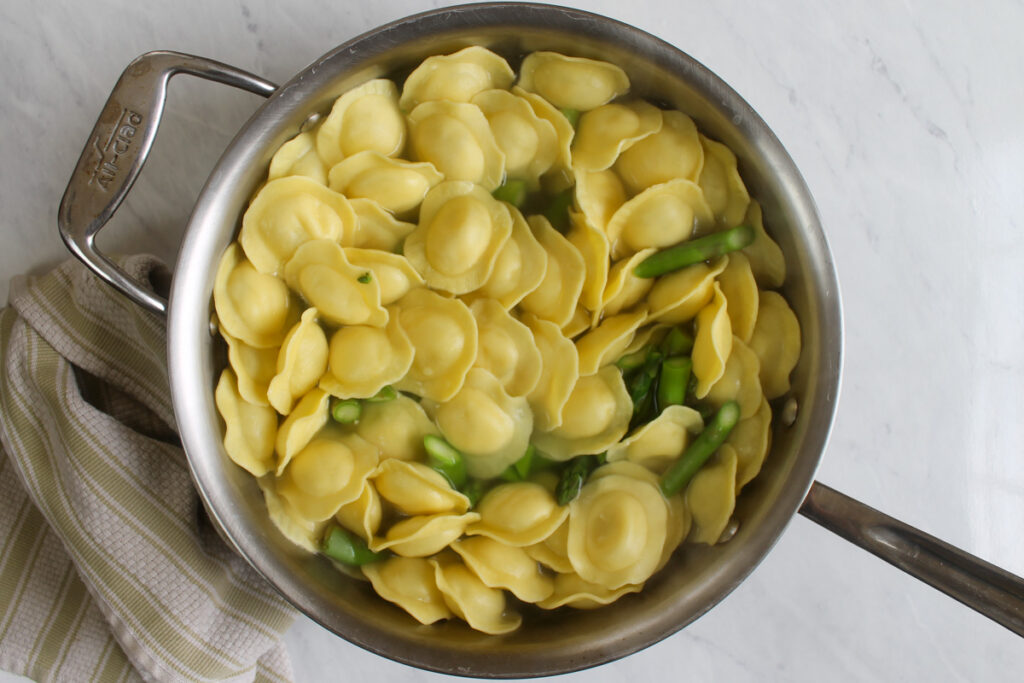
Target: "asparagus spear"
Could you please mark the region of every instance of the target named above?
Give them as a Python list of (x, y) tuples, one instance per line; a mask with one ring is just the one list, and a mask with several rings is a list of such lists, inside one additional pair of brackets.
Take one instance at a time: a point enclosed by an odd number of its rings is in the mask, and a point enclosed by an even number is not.
[(322, 552), (335, 561), (352, 566), (359, 566), (383, 559), (384, 553), (376, 553), (370, 550), (363, 539), (350, 533), (338, 525), (334, 525), (329, 528), (323, 539), (321, 546)]
[(747, 225), (742, 225), (714, 233), (695, 239), (686, 241), (651, 255), (635, 267), (633, 273), (637, 278), (651, 278), (675, 271), (745, 247), (753, 241), (755, 234), (754, 229)]
[(465, 461), (463, 455), (453, 446), (441, 437), (434, 435), (426, 435), (424, 439), (424, 446), (427, 453), (428, 465), (433, 469), (443, 475), (455, 489), (459, 489), (466, 484), (467, 477)]
[(686, 449), (682, 455), (661, 477), (660, 486), (665, 496), (671, 496), (682, 490), (697, 472), (726, 439), (739, 420), (740, 410), (738, 403), (734, 401), (728, 401), (722, 405), (701, 433)]

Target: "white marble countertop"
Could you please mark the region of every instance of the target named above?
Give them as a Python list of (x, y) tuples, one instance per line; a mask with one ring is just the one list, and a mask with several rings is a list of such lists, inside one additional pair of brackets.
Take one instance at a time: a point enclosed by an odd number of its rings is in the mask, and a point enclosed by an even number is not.
[[(943, 2), (695, 2), (605, 1), (574, 4), (633, 24), (675, 44), (718, 73), (757, 109), (790, 151), (816, 198), (842, 283), (847, 341), (843, 392), (831, 441), (818, 473), (818, 480), (1016, 573), (1024, 575), (1024, 416), (1019, 395), (1024, 385), (1024, 87), (1024, 46), (1019, 37), (1024, 8), (1019, 1)], [(55, 230), (58, 200), (102, 104), (122, 69), (137, 54), (161, 47), (210, 56), (281, 82), (331, 47), (389, 20), (447, 2), (398, 0), (281, 3), (264, 0), (127, 4), (115, 0), (21, 4), (3, 1), (0, 25), (0, 123), (0, 195), (6, 240), (0, 255), (0, 300), (6, 300), (8, 278), (29, 268), (42, 271), (67, 256)], [(693, 680), (753, 681), (774, 680), (1019, 680), (1024, 666), (1024, 643), (1008, 631), (798, 516), (754, 574), (710, 613), (673, 637), (626, 659), (562, 679), (591, 681), (664, 680), (669, 670)], [(151, 251), (171, 262), (194, 197), (224, 146), (258, 103), (258, 98), (184, 77), (174, 81), (163, 127), (144, 175), (101, 240), (107, 251)], [(370, 655), (301, 618), (287, 638), (298, 680), (428, 681), (442, 678)]]

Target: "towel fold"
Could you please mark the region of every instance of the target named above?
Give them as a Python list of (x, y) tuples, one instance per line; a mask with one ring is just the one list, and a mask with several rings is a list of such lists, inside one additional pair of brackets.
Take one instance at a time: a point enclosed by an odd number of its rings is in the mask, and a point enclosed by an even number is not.
[[(185, 457), (177, 440), (167, 378), (165, 320), (137, 307), (72, 260), (43, 277), (14, 279), (8, 307), (0, 311), (0, 584), (0, 668), (43, 681), (290, 681), (293, 675), (281, 637), (294, 618), (294, 610), (240, 558), (232, 553), (211, 528), (191, 481)], [(152, 257), (131, 257), (121, 263), (139, 281), (147, 284), (162, 266)]]

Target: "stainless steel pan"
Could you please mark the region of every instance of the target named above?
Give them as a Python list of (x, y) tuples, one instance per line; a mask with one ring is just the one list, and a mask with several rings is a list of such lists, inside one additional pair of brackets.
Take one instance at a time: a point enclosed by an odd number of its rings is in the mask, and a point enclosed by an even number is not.
[[(211, 516), (230, 544), (304, 613), (349, 641), (401, 662), (446, 673), (493, 677), (540, 676), (586, 668), (635, 652), (681, 629), (723, 599), (766, 555), (797, 511), (1016, 631), (1024, 635), (1024, 581), (811, 480), (827, 441), (839, 389), (842, 345), (840, 300), (835, 270), (813, 202), (795, 165), (769, 128), (740, 96), (702, 65), (669, 44), (628, 25), (585, 12), (546, 5), (493, 3), (447, 8), (402, 19), (355, 38), (320, 58), (282, 86), (212, 60), (170, 52), (147, 53), (130, 64), (113, 90), (70, 181), (58, 215), (61, 234), (71, 251), (103, 278), (145, 308), (168, 316), (168, 362), (176, 417), (197, 488)], [(799, 409), (792, 425), (775, 424), (772, 451), (760, 476), (742, 493), (735, 513), (741, 526), (730, 542), (713, 548), (687, 547), (639, 593), (600, 610), (528, 614), (525, 626), (507, 637), (484, 636), (452, 622), (423, 628), (360, 584), (338, 573), (322, 558), (306, 556), (281, 537), (267, 517), (261, 495), (252, 478), (228, 460), (221, 446), (221, 428), (213, 400), (216, 342), (210, 331), (211, 293), (218, 259), (235, 234), (248, 199), (264, 177), (271, 154), (348, 88), (374, 77), (401, 75), (427, 56), (451, 51), (469, 44), (482, 44), (514, 60), (529, 51), (547, 49), (613, 61), (629, 73), (635, 93), (688, 112), (703, 131), (734, 149), (751, 194), (762, 202), (768, 227), (785, 252), (790, 273), (784, 291), (801, 321), (804, 347), (792, 381)], [(141, 168), (156, 133), (169, 79), (181, 72), (250, 90), (268, 98), (231, 142), (205, 184), (192, 213), (175, 270), (169, 303), (133, 282), (96, 248), (95, 236), (126, 195)]]

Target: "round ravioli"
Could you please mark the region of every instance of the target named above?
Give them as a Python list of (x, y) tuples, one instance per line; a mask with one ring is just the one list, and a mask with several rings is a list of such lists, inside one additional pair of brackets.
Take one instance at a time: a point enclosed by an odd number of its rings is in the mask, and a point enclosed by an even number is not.
[(434, 566), (427, 560), (419, 558), (410, 558), (395, 556), (381, 562), (367, 564), (362, 567), (363, 574), (369, 579), (376, 593), (386, 600), (399, 606), (422, 624), (427, 625), (452, 616), (436, 583)]
[(534, 444), (553, 460), (562, 461), (577, 455), (601, 453), (620, 440), (625, 434), (633, 414), (633, 405), (619, 369), (614, 366), (606, 366), (594, 374), (580, 377), (561, 411), (561, 424), (550, 431), (534, 433)]
[(444, 597), (445, 602), (454, 613), (468, 623), (473, 629), (489, 634), (498, 635), (510, 632), (518, 628), (521, 623), (521, 616), (507, 612), (506, 597), (502, 590), (490, 587), (485, 584), (461, 562), (431, 560), (435, 567), (435, 580)]
[(223, 442), (225, 451), (231, 460), (255, 476), (260, 477), (273, 469), (273, 456), (277, 427), (277, 416), (273, 409), (268, 406), (250, 403), (240, 395), (235, 375), (230, 369), (225, 369), (221, 374), (215, 392), (215, 402), (219, 412), (225, 423), (225, 432)]
[(690, 407), (679, 405), (669, 405), (658, 416), (640, 427), (626, 438), (610, 447), (607, 452), (607, 462), (626, 461), (639, 464), (654, 472), (662, 472), (685, 451), (691, 440), (703, 430), (704, 423), (699, 413)]
[(274, 525), (288, 541), (309, 553), (319, 553), (319, 543), (327, 523), (323, 521), (314, 521), (304, 518), (282, 497), (277, 493), (275, 487), (277, 480), (273, 477), (263, 477), (257, 480), (257, 484), (263, 493), (268, 515)]
[[(682, 541), (690, 530), (691, 520), (681, 495), (675, 495), (665, 500), (667, 505), (666, 534), (662, 553), (655, 571), (660, 570), (668, 561), (674, 551)], [(643, 465), (628, 461), (618, 461), (606, 464), (591, 474), (591, 481), (612, 475), (620, 475), (630, 477), (647, 482), (653, 486), (659, 486), (660, 480), (658, 475)]]
[(609, 270), (607, 282), (601, 300), (600, 313), (606, 316), (615, 315), (641, 301), (654, 285), (654, 279), (635, 277), (634, 268), (641, 262), (657, 250), (651, 248), (639, 251), (628, 258), (615, 263)]
[(404, 377), (413, 363), (414, 350), (408, 336), (393, 317), (384, 328), (356, 325), (340, 327), (332, 336), (330, 341), (327, 367), (328, 371), (320, 380), (320, 387), (332, 395), (342, 398), (370, 398), (386, 386), (397, 382)]
[(453, 489), (443, 475), (421, 463), (388, 458), (381, 461), (375, 473), (371, 475), (375, 486), (381, 498), (388, 502), (405, 515), (463, 514), (469, 509), (469, 501), (464, 495)]
[(508, 90), (515, 76), (509, 64), (500, 56), (482, 46), (470, 46), (449, 55), (439, 55), (428, 57), (408, 76), (403, 86), (400, 102), (403, 111), (413, 110), (419, 103), (440, 100), (456, 102), (468, 102), (478, 93), (495, 88)]
[(277, 491), (305, 519), (320, 521), (333, 517), (342, 506), (355, 500), (360, 496), (369, 475), (377, 465), (378, 455), (376, 447), (353, 434), (344, 434), (337, 430), (325, 430), (294, 456), (278, 479)]
[(380, 449), (382, 459), (391, 458), (408, 461), (421, 459), (425, 454), (423, 442), (425, 436), (438, 434), (438, 430), (419, 403), (403, 395), (398, 395), (394, 400), (383, 402), (367, 402), (363, 404), (361, 416), (355, 427), (357, 433)]
[(585, 276), (579, 302), (589, 310), (597, 311), (600, 307), (609, 272), (610, 243), (605, 233), (590, 223), (583, 214), (570, 211), (570, 229), (566, 237), (577, 249), (584, 258), (585, 268)]
[(285, 282), (272, 275), (257, 271), (247, 259), (238, 243), (232, 243), (225, 252), (220, 261), (214, 284), (214, 300), (219, 326), (233, 337), (255, 348), (260, 349), (279, 347), (288, 331), (299, 318), (299, 309), (292, 297)]
[(533, 417), (525, 396), (511, 397), (505, 391), (501, 383), (488, 371), (478, 368), (470, 370), (461, 389), (449, 400), (436, 407), (435, 420), (446, 440), (464, 455), (468, 475), (485, 480), (496, 477), (526, 452), (533, 426)]
[(569, 606), (578, 609), (593, 609), (610, 604), (626, 594), (639, 592), (643, 587), (643, 583), (637, 584), (627, 584), (616, 589), (612, 590), (601, 585), (584, 580), (577, 573), (562, 573), (555, 576), (552, 595), (536, 604), (545, 609), (554, 609), (564, 606)]
[(228, 364), (237, 376), (238, 393), (248, 402), (259, 405), (269, 405), (267, 394), (268, 385), (277, 372), (277, 361), (279, 349), (274, 347), (262, 349), (253, 347), (234, 337), (218, 323), (221, 334), (228, 346)]
[(558, 505), (550, 491), (539, 484), (531, 482), (513, 482), (499, 485), (486, 493), (475, 509), (481, 516), (480, 521), (468, 527), (466, 533), (471, 536), (482, 535), (511, 546), (524, 547), (540, 543), (549, 536), (561, 525), (568, 515), (568, 508)]
[(355, 247), (392, 252), (399, 250), (406, 236), (416, 228), (415, 224), (398, 220), (374, 201), (366, 199), (354, 199), (349, 202), (358, 220), (358, 228), (339, 242), (346, 247)]
[(768, 451), (771, 437), (771, 425), (772, 413), (768, 401), (762, 396), (760, 407), (753, 416), (740, 420), (730, 433), (726, 441), (734, 449), (737, 459), (736, 486), (737, 493), (759, 473)]
[(647, 302), (650, 307), (649, 320), (672, 324), (686, 323), (693, 319), (699, 311), (712, 301), (714, 294), (715, 278), (727, 268), (729, 257), (723, 256), (709, 264), (699, 263), (657, 278), (647, 296)]
[(569, 338), (574, 339), (591, 328), (593, 322), (600, 319), (599, 314), (590, 314), (586, 308), (578, 304), (573, 316), (567, 324), (561, 328), (562, 334)]
[(444, 513), (422, 516), (415, 516), (404, 519), (391, 526), (383, 539), (376, 538), (370, 541), (369, 548), (375, 552), (389, 550), (404, 557), (426, 557), (438, 553), (462, 535), (467, 525), (480, 519), (478, 514), (470, 512), (460, 515)]
[(519, 599), (525, 602), (534, 603), (547, 598), (553, 591), (553, 580), (541, 572), (536, 561), (522, 548), (507, 545), (486, 536), (475, 536), (460, 540), (452, 544), (452, 548), (486, 586), (508, 590)]
[(595, 373), (601, 368), (614, 362), (630, 344), (640, 326), (646, 321), (647, 315), (646, 308), (632, 313), (626, 313), (606, 318), (596, 327), (575, 342), (580, 362), (580, 375), (590, 375)]
[(468, 103), (445, 101), (431, 101), (418, 105), (408, 116), (412, 154), (417, 160), (430, 163), (449, 180), (462, 180), (480, 185), (490, 192), (497, 188), (502, 182), (505, 170), (505, 156), (496, 142), (487, 119), (478, 106)]
[(556, 136), (556, 152), (554, 168), (561, 170), (569, 170), (571, 166), (571, 144), (576, 130), (563, 113), (542, 97), (534, 93), (529, 92), (518, 86), (514, 86), (511, 92), (525, 100), (531, 107), (535, 115), (551, 124)]
[(608, 62), (564, 55), (548, 51), (538, 51), (526, 56), (521, 66), (518, 86), (528, 91), (536, 92), (557, 107), (585, 111), (594, 109), (629, 91), (630, 84), (628, 77), (622, 69)]
[(739, 338), (734, 335), (730, 352), (721, 376), (709, 389), (706, 398), (712, 405), (718, 407), (731, 400), (737, 401), (740, 407), (740, 420), (745, 419), (754, 415), (759, 409), (762, 399), (762, 389), (759, 377), (760, 363), (757, 355)]
[(381, 524), (383, 514), (381, 500), (374, 487), (370, 482), (366, 481), (360, 494), (356, 499), (341, 506), (335, 514), (335, 519), (345, 528), (360, 536), (363, 540), (368, 541), (376, 534)]
[(475, 290), (485, 283), (492, 272), (498, 255), (512, 233), (512, 215), (503, 203), (495, 199), (481, 187), (465, 181), (449, 181), (439, 185), (429, 192), (421, 208), (419, 226), (405, 239), (404, 254), (430, 287), (456, 294), (461, 294)]
[(785, 280), (786, 272), (785, 260), (780, 247), (766, 232), (763, 222), (763, 215), (760, 205), (755, 201), (750, 201), (745, 221), (755, 229), (755, 237), (752, 243), (742, 250), (749, 260), (752, 271), (759, 285), (764, 288), (780, 288)]
[(693, 373), (697, 381), (694, 393), (697, 398), (703, 398), (707, 396), (711, 388), (724, 374), (726, 362), (731, 352), (733, 339), (726, 301), (718, 284), (713, 285), (713, 296), (711, 301), (697, 313), (695, 327), (695, 340), (692, 354), (693, 366)]
[(686, 488), (684, 499), (692, 518), (692, 527), (688, 538), (688, 542), (715, 545), (726, 528), (735, 508), (737, 460), (736, 453), (729, 444), (723, 444), (712, 458), (694, 476)]
[(698, 181), (711, 208), (720, 224), (729, 227), (739, 225), (745, 217), (750, 200), (749, 194), (738, 172), (736, 155), (726, 146), (701, 135), (700, 142), (704, 152), (704, 165)]
[(347, 198), (308, 178), (300, 176), (289, 176), (269, 181), (257, 194), (244, 214), (238, 240), (254, 269), (263, 273), (278, 274), (299, 246), (311, 240), (325, 239), (337, 242), (347, 233), (356, 230), (356, 218)]
[(268, 173), (268, 180), (289, 176), (305, 176), (322, 185), (326, 185), (327, 181), (326, 169), (316, 150), (315, 139), (312, 133), (305, 132), (298, 135), (282, 145), (274, 155), (271, 160)]
[(684, 179), (695, 182), (703, 178), (702, 170), (705, 166), (704, 150), (696, 126), (689, 117), (678, 111), (662, 111), (663, 125), (658, 132), (638, 142), (622, 153), (614, 167), (631, 193), (637, 194), (650, 187), (676, 179)]
[(468, 307), (458, 299), (449, 299), (429, 290), (421, 288), (412, 290), (395, 305), (393, 312), (414, 347), (413, 362), (406, 376), (395, 384), (395, 388), (438, 402), (447, 401), (458, 392), (476, 358), (478, 349), (478, 332), (475, 320)]
[(610, 168), (622, 152), (641, 140), (658, 132), (662, 126), (662, 111), (640, 99), (631, 102), (607, 104), (587, 112), (581, 116), (572, 149), (574, 168), (585, 171), (598, 171)]
[(557, 573), (569, 573), (574, 571), (567, 555), (568, 523), (566, 518), (561, 525), (546, 538), (540, 542), (523, 548), (530, 557), (546, 567)]
[(475, 294), (497, 300), (505, 309), (510, 309), (540, 285), (546, 273), (548, 262), (548, 253), (535, 236), (523, 215), (514, 207), (506, 205), (512, 219), (512, 228), (511, 235), (499, 252), (490, 275)]
[(597, 171), (576, 170), (575, 202), (577, 206), (591, 224), (605, 232), (608, 223), (617, 210), (626, 202), (627, 198), (623, 184), (616, 173), (609, 169)]
[(285, 279), (290, 287), (299, 292), (308, 303), (317, 309), (324, 320), (337, 325), (366, 325), (381, 327), (388, 322), (388, 312), (381, 304), (381, 286), (373, 277), (365, 278), (366, 270), (357, 268), (347, 261), (342, 246), (331, 240), (313, 240), (299, 247), (284, 269)]
[(698, 186), (690, 180), (680, 179), (660, 184), (645, 190), (622, 205), (611, 218), (607, 227), (607, 235), (611, 245), (613, 259), (619, 259), (647, 248), (663, 248), (685, 241), (701, 228), (713, 225), (714, 218)]
[(479, 331), (478, 354), (473, 367), (485, 370), (495, 377), (509, 396), (527, 396), (537, 385), (541, 376), (542, 360), (530, 329), (517, 320), (494, 299), (478, 299), (469, 306), (476, 320)]
[(374, 79), (345, 93), (336, 100), (329, 115), (317, 130), (316, 144), (320, 157), (329, 168), (347, 157), (366, 151), (371, 151), (388, 156), (400, 154), (405, 145), (406, 133), (405, 121), (399, 108), (397, 87), (392, 81), (385, 79)]
[(326, 336), (317, 321), (317, 309), (309, 308), (302, 314), (300, 322), (291, 329), (282, 344), (277, 361), (277, 372), (269, 383), (267, 396), (270, 403), (279, 414), (286, 415), (290, 413), (295, 401), (316, 385), (327, 368), (328, 347)]
[(536, 185), (540, 176), (551, 168), (558, 156), (557, 135), (552, 124), (536, 115), (533, 108), (526, 100), (506, 90), (494, 89), (478, 93), (471, 102), (478, 106), (486, 117), (497, 144), (505, 156), (505, 172), (509, 178), (523, 179)]
[(411, 290), (424, 284), (423, 279), (404, 256), (374, 249), (351, 248), (344, 248), (345, 259), (353, 266), (364, 271), (357, 279), (371, 277), (379, 284), (381, 305), (387, 306), (395, 302)]
[(587, 273), (585, 260), (577, 248), (555, 229), (551, 225), (543, 216), (529, 216), (528, 222), (535, 236), (547, 254), (547, 268), (539, 285), (520, 302), (520, 308), (541, 318), (553, 322), (560, 328), (564, 326), (571, 320), (582, 292)]
[(292, 458), (307, 445), (326, 424), (329, 418), (330, 395), (315, 387), (303, 396), (278, 428), (275, 444), (275, 448), (278, 458), (276, 474), (280, 476)]
[(534, 423), (538, 429), (548, 431), (560, 425), (562, 420), (562, 411), (579, 377), (579, 357), (575, 346), (571, 340), (564, 336), (560, 328), (555, 324), (528, 314), (522, 319), (533, 334), (535, 343), (541, 357), (541, 372), (535, 388), (526, 395), (534, 416)]
[(589, 479), (577, 498), (569, 504), (568, 556), (577, 574), (585, 580), (613, 590), (629, 584), (643, 583), (653, 574), (661, 558), (667, 537), (668, 507), (655, 482), (618, 473)]
[(757, 319), (749, 344), (750, 347), (760, 360), (760, 379), (766, 397), (770, 400), (783, 395), (790, 390), (789, 376), (799, 359), (801, 348), (800, 326), (796, 316), (784, 298), (776, 292), (764, 291), (760, 295)]
[(364, 151), (348, 157), (331, 167), (328, 177), (329, 188), (351, 198), (360, 198), (373, 200), (383, 208), (396, 214), (406, 214), (419, 206), (428, 190), (443, 180), (443, 176), (429, 162), (413, 162), (389, 157), (373, 151)]
[(749, 342), (757, 319), (759, 302), (759, 291), (748, 259), (741, 250), (730, 254), (727, 266), (718, 277), (718, 282), (727, 301), (729, 316), (734, 334), (744, 342)]

